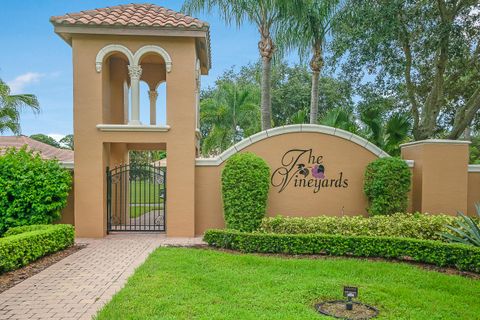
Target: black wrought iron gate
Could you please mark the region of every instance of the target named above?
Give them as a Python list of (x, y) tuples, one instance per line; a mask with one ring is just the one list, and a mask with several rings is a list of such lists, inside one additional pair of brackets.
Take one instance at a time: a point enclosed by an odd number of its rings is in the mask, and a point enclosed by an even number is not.
[(107, 166), (107, 225), (108, 231), (165, 231), (166, 195), (166, 168), (148, 164), (133, 164), (122, 165), (111, 169)]

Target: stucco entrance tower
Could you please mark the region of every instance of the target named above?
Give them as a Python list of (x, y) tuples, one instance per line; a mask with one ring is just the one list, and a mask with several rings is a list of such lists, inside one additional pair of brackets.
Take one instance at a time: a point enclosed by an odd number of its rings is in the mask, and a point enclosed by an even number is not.
[[(75, 174), (75, 225), (78, 237), (103, 237), (107, 231), (106, 168), (128, 162), (128, 150), (168, 150), (168, 188), (166, 229), (168, 236), (195, 236), (195, 159), (198, 152), (198, 114), (200, 75), (207, 74), (210, 67), (209, 36), (209, 25), (199, 20), (158, 6), (146, 4), (132, 4), (93, 10), (51, 18), (56, 33), (72, 47), (73, 55)], [(158, 123), (156, 101), (158, 97), (157, 86), (166, 83), (166, 123)], [(140, 99), (147, 99), (149, 108), (149, 121), (141, 121)], [(140, 81), (147, 83), (150, 91), (144, 96), (140, 94)]]

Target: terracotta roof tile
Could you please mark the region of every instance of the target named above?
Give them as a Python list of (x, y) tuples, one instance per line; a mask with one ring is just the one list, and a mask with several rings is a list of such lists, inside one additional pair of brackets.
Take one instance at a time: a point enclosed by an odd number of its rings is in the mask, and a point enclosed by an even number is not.
[(26, 145), (28, 150), (32, 150), (38, 152), (43, 159), (56, 159), (61, 162), (74, 162), (74, 152), (70, 150), (62, 149), (57, 148), (25, 136), (0, 136), (0, 155), (4, 153), (6, 148), (20, 148)]
[(209, 24), (200, 20), (166, 8), (152, 4), (129, 4), (84, 11), (77, 13), (72, 13), (61, 16), (57, 16), (51, 17), (50, 21), (55, 24), (66, 25), (100, 25), (104, 26), (127, 25), (133, 27), (151, 26), (160, 27), (182, 28), (195, 29), (203, 29), (208, 28)]

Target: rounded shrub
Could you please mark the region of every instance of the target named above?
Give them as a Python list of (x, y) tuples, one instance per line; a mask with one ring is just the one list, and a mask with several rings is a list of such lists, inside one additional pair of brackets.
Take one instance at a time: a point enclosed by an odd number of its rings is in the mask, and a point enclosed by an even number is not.
[(61, 211), (66, 205), (72, 179), (69, 171), (60, 167), (56, 160), (42, 160), (39, 155), (23, 148), (18, 150), (12, 148), (6, 150), (5, 154), (0, 157), (0, 235), (12, 227), (36, 224), (49, 224), (60, 218)]
[(369, 164), (366, 169), (364, 183), (364, 191), (369, 201), (368, 213), (372, 215), (388, 215), (399, 212), (406, 212), (408, 201), (408, 194), (411, 184), (411, 173), (409, 168), (405, 161), (401, 159), (392, 157), (377, 159)]
[(227, 160), (225, 167), (222, 172), (222, 190), (224, 209), (225, 222), (227, 228), (243, 231), (255, 231), (260, 225), (262, 219), (265, 215), (267, 203), (270, 175), (270, 169), (266, 162), (261, 158), (251, 153), (239, 153)]

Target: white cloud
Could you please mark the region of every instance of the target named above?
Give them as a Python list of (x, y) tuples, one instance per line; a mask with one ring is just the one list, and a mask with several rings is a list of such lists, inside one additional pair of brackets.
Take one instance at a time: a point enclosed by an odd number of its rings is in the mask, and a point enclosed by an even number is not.
[(66, 136), (64, 134), (54, 133), (49, 133), (51, 134), (46, 134), (50, 137), (54, 139), (58, 142), (63, 138)]
[(14, 80), (6, 82), (10, 88), (12, 94), (16, 94), (23, 93), (24, 88), (28, 85), (32, 83), (38, 82), (44, 75), (39, 73), (33, 72), (29, 72), (15, 78)]

